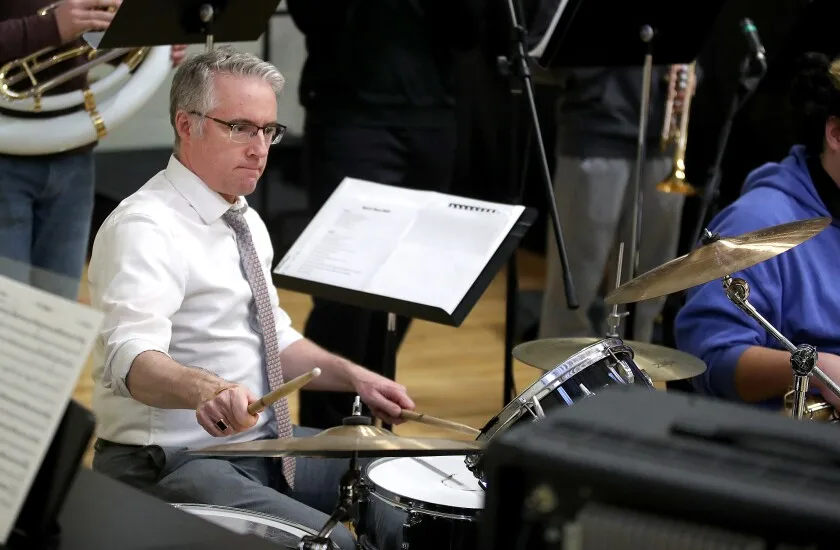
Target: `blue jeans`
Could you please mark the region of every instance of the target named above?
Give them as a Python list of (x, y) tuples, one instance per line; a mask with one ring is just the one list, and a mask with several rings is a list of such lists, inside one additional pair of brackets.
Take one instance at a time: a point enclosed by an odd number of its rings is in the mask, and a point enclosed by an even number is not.
[(19, 157), (0, 155), (0, 274), (75, 301), (78, 297), (79, 285), (87, 253), (94, 199), (94, 153), (90, 151), (35, 157)]

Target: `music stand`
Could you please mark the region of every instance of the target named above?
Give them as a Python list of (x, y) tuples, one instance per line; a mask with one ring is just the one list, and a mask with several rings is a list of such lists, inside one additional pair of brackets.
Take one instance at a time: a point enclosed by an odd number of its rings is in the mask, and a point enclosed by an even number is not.
[[(341, 244), (324, 235), (336, 234), (350, 241), (359, 238), (348, 225), (362, 225), (362, 215), (358, 213), (357, 198), (391, 189), (389, 196), (405, 194), (410, 198), (401, 198), (391, 206), (380, 197), (381, 202), (363, 206), (362, 211), (397, 210), (408, 200), (425, 200), (414, 195), (443, 197), (448, 209), (469, 214), (474, 222), (480, 224), (483, 217), (495, 217), (508, 206), (444, 194), (398, 188), (346, 177), (271, 273), (276, 287), (362, 308), (385, 312), (388, 318), (385, 336), (383, 376), (395, 380), (397, 350), (396, 315), (454, 327), (460, 326), (503, 266), (515, 252), (523, 236), (536, 218), (536, 210), (524, 207), (519, 213), (511, 213), (511, 223), (489, 257), (482, 259), (479, 270), (473, 270), (468, 284), (459, 279), (456, 287), (446, 288), (457, 296), (457, 303), (450, 308), (442, 307), (433, 296), (441, 290), (437, 286), (442, 281), (431, 281), (423, 275), (409, 272), (400, 276), (411, 289), (408, 293), (405, 287), (395, 293), (386, 285), (361, 288), (342, 283), (353, 280), (353, 272), (386, 269), (391, 256), (373, 269), (350, 264), (348, 257), (356, 253), (353, 248), (340, 251)], [(449, 238), (450, 244), (466, 247), (471, 237), (455, 233)], [(336, 277), (330, 282), (324, 282), (323, 273), (333, 269), (338, 273), (349, 274), (347, 278)], [(353, 224), (342, 218), (333, 218), (340, 209), (358, 218)], [(414, 237), (409, 230), (399, 238), (401, 243)], [(439, 256), (423, 258), (427, 265), (433, 265)], [(403, 231), (383, 225), (381, 232)], [(387, 218), (397, 214), (388, 214), (381, 217), (388, 224)], [(449, 252), (448, 256), (456, 256), (458, 252)], [(438, 269), (448, 269), (444, 263)], [(390, 430), (388, 423), (382, 426)]]
[[(623, 2), (619, 0), (561, 0), (546, 34), (540, 44), (532, 51), (539, 66), (544, 68), (603, 67), (643, 67), (643, 89), (640, 103), (638, 139), (634, 173), (632, 231), (629, 243), (629, 280), (634, 278), (638, 265), (642, 194), (641, 183), (645, 158), (653, 63), (658, 65), (689, 64), (697, 58), (717, 18), (724, 0), (713, 0), (688, 4), (676, 4), (668, 0), (645, 0), (641, 2)], [(627, 339), (633, 339), (636, 303), (628, 304)]]
[(70, 400), (38, 472), (31, 486), (6, 545), (9, 550), (15, 550), (24, 548), (42, 550), (54, 548), (60, 544), (61, 532), (58, 521), (60, 513), (70, 490), (90, 441), (94, 433), (95, 419), (92, 413), (76, 401)]
[(214, 41), (233, 42), (257, 40), (263, 33), (280, 0), (250, 0), (246, 2), (231, 0), (124, 0), (97, 47), (105, 49), (116, 48), (205, 43), (207, 51), (213, 49)]

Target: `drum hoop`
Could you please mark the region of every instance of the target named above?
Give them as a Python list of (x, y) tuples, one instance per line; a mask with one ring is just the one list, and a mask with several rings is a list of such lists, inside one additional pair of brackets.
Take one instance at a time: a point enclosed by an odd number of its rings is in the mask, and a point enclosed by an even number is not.
[(482, 508), (476, 509), (437, 504), (424, 501), (398, 494), (383, 487), (371, 480), (369, 472), (378, 465), (401, 457), (385, 457), (369, 463), (364, 472), (364, 482), (369, 488), (368, 494), (384, 503), (401, 509), (407, 512), (447, 519), (455, 519), (469, 521), (478, 521)]
[(633, 350), (619, 338), (607, 338), (589, 345), (571, 356), (552, 370), (547, 372), (512, 401), (482, 429), (476, 440), (488, 440), (517, 420), (523, 415), (527, 404), (535, 397), (539, 400), (582, 371), (592, 366), (599, 361), (617, 353), (629, 353), (631, 362), (633, 357)]
[[(216, 505), (209, 505), (197, 503), (172, 503), (171, 506), (186, 512), (189, 508), (217, 512), (226, 512), (232, 515), (245, 516), (249, 518), (256, 518), (255, 523), (271, 527), (275, 527), (277, 524), (295, 528), (314, 536), (318, 534), (318, 531), (306, 526), (293, 521), (263, 513), (245, 509)], [(197, 514), (190, 514), (197, 517), (202, 517)]]

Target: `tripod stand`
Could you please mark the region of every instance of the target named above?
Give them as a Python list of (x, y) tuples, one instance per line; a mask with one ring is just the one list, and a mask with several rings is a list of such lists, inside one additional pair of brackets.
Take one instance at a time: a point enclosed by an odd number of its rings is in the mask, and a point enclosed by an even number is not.
[[(511, 98), (519, 97), (523, 88), (527, 99), (531, 126), (540, 163), (540, 176), (546, 192), (548, 209), (562, 269), (567, 307), (573, 310), (579, 308), (567, 255), (547, 157), (541, 131), (532, 78), (526, 50), (526, 30), (521, 21), (521, 8), (511, 0), (505, 0), (513, 36), (510, 56), (497, 59), (500, 72), (510, 79)], [(518, 268), (515, 254), (510, 257), (507, 269), (506, 312), (503, 403), (507, 404), (513, 397), (513, 348), (516, 330), (516, 319), (518, 307)], [(518, 104), (514, 101), (511, 107), (511, 154), (510, 199), (513, 204), (520, 204), (523, 194), (524, 177), (520, 179), (518, 168), (519, 164), (513, 161), (518, 157), (518, 149), (515, 137), (518, 120)]]

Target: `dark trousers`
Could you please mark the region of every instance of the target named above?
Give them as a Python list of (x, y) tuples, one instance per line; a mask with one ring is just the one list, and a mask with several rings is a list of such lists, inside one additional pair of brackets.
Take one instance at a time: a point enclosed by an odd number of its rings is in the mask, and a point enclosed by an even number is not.
[[(456, 130), (453, 113), (453, 126), (442, 128), (406, 128), (324, 124), (307, 122), (304, 135), (303, 178), (308, 191), (309, 205), (314, 215), (346, 176), (406, 188), (447, 192), (451, 184), (456, 144)], [(304, 328), (304, 335), (322, 347), (378, 373), (383, 373), (387, 314), (313, 297), (313, 308)], [(326, 392), (300, 391), (300, 424), (323, 429), (341, 424), (343, 418), (351, 413), (354, 394)], [(410, 319), (397, 317), (397, 347), (402, 342), (410, 323)]]

